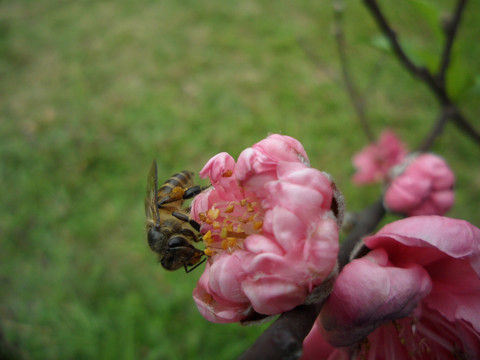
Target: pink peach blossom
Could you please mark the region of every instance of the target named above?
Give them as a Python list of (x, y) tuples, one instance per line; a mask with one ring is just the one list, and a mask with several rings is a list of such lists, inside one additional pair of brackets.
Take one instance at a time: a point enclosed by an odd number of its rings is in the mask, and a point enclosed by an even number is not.
[(423, 154), (411, 158), (407, 160), (407, 164), (399, 166), (406, 167), (401, 174), (395, 177), (389, 186), (384, 197), (384, 203), (386, 208), (391, 211), (404, 214), (408, 216), (423, 215), (443, 215), (450, 209), (454, 202), (454, 196), (453, 187), (455, 180), (455, 176), (446, 163), (441, 157), (431, 154)]
[(303, 303), (314, 287), (318, 286), (335, 268), (338, 251), (338, 220), (341, 216), (335, 216), (332, 210), (333, 202), (341, 203), (341, 197), (328, 175), (308, 166), (308, 158), (302, 145), (296, 140), (288, 136), (272, 135), (240, 153), (237, 163), (228, 153), (221, 153), (213, 157), (200, 172), (201, 177), (208, 177), (213, 187), (197, 196), (192, 203), (191, 216), (201, 224), (206, 253), (209, 257), (206, 268), (194, 292), (194, 298), (200, 311), (204, 317), (213, 322), (234, 322), (242, 320), (252, 311), (266, 315), (278, 314)]
[(353, 182), (358, 185), (385, 181), (389, 171), (392, 167), (402, 162), (407, 154), (407, 150), (405, 146), (392, 131), (383, 131), (378, 142), (368, 145), (354, 156), (353, 163), (357, 171), (356, 172), (353, 177)]
[(318, 321), (325, 339), (333, 346), (344, 347), (359, 358), (372, 359), (480, 359), (480, 230), (466, 221), (436, 216), (417, 216), (394, 222), (381, 229), (377, 234), (364, 239), (365, 245), (372, 250), (364, 257), (354, 260), (344, 268), (337, 278), (333, 291), (322, 310)]

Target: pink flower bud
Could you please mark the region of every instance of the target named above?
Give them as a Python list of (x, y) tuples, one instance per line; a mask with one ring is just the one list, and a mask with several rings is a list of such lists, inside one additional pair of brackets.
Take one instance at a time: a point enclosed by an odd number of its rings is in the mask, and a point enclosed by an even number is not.
[[(384, 197), (384, 203), (386, 208), (391, 211), (404, 214), (408, 216), (423, 215), (443, 215), (450, 209), (454, 202), (454, 196), (453, 187), (455, 180), (454, 175), (446, 163), (441, 157), (431, 154), (424, 154), (407, 160), (406, 167), (401, 174), (394, 178), (387, 190)], [(405, 167), (402, 163), (401, 167)]]
[(480, 230), (466, 221), (436, 216), (416, 216), (388, 224), (375, 235), (367, 237), (364, 242), (372, 251), (362, 258), (354, 260), (343, 269), (336, 280), (333, 291), (322, 310), (318, 323), (324, 337), (330, 344), (339, 347), (349, 347), (355, 358), (444, 359), (480, 359)]
[(389, 131), (383, 131), (378, 142), (367, 146), (354, 156), (353, 163), (357, 171), (353, 177), (353, 182), (358, 185), (385, 181), (389, 171), (392, 167), (402, 162), (407, 154), (406, 146), (399, 140), (393, 132)]
[(308, 166), (308, 158), (302, 145), (296, 140), (288, 136), (272, 135), (240, 153), (237, 164), (227, 153), (218, 154), (207, 163), (199, 175), (209, 178), (213, 187), (197, 196), (192, 203), (191, 212), (193, 218), (201, 223), (205, 252), (209, 257), (207, 266), (194, 292), (194, 298), (200, 311), (204, 317), (213, 322), (233, 322), (243, 320), (251, 310), (266, 315), (279, 314), (303, 303), (314, 287), (318, 286), (335, 268), (338, 251), (338, 227), (337, 220), (342, 214), (334, 214), (331, 207), (342, 208), (342, 199), (328, 175)]

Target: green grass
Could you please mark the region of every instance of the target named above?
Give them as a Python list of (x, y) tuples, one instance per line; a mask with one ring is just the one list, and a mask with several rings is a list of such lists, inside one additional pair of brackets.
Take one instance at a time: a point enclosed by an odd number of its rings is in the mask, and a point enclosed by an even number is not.
[[(353, 169), (349, 159), (366, 143), (342, 88), (335, 44), (331, 35), (332, 15), (331, 2), (291, 1), (243, 1), (235, 3), (220, 1), (89, 1), (5, 0), (0, 3), (0, 207), (0, 317), (5, 339), (28, 359), (232, 359), (249, 346), (265, 327), (210, 324), (200, 316), (190, 295), (201, 272), (164, 272), (145, 243), (143, 200), (147, 175), (152, 159), (157, 158), (162, 179), (183, 168), (198, 171), (211, 156), (225, 150), (237, 157), (240, 151), (273, 131), (294, 136), (303, 142), (313, 165), (332, 174), (346, 196), (348, 210), (360, 210), (377, 196), (379, 187), (355, 188), (350, 182)], [(360, 4), (349, 3), (345, 13), (346, 33), (355, 80), (365, 94), (369, 118), (377, 135), (385, 127), (392, 127), (413, 149), (428, 131), (437, 113), (436, 103), (426, 89), (403, 71), (396, 61), (371, 45), (378, 31)], [(480, 188), (479, 147), (450, 124), (433, 149), (447, 158), (457, 175), (457, 205), (449, 214), (480, 226)], [(478, 3), (470, 2), (455, 50), (456, 71), (453, 79), (462, 109), (478, 128), (479, 90)], [(440, 49), (434, 32), (413, 13), (412, 7), (388, 0), (388, 11), (412, 53), (428, 62), (428, 54)], [(317, 67), (305, 53), (299, 41), (317, 54), (323, 66)]]

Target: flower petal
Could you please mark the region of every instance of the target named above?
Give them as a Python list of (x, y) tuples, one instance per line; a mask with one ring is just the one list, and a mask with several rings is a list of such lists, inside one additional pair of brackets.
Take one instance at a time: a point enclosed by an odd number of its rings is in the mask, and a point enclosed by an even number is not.
[(386, 321), (402, 318), (410, 314), (422, 298), (426, 296), (431, 290), (431, 281), (426, 271), (421, 267), (415, 264), (411, 264), (402, 268), (394, 267), (389, 264), (387, 254), (382, 248), (371, 252), (364, 257), (353, 261), (346, 266), (339, 275), (335, 283), (334, 288), (321, 313), (321, 321), (327, 333), (327, 339), (333, 346), (349, 346), (360, 340)]
[[(388, 224), (375, 234), (364, 239), (365, 244), (372, 249), (382, 247), (388, 250), (393, 247), (397, 248), (397, 243), (412, 247), (436, 249), (453, 258), (467, 258), (475, 271), (480, 277), (480, 230), (466, 221), (439, 216), (414, 216)], [(426, 257), (422, 259), (423, 253), (416, 257), (414, 252), (418, 253), (418, 249), (414, 249), (411, 254), (413, 260), (420, 264), (426, 264), (434, 261), (435, 259)], [(395, 251), (389, 251), (393, 255)]]
[(240, 321), (245, 315), (250, 307), (248, 303), (242, 304), (236, 304), (222, 301), (221, 299), (215, 299), (215, 297), (211, 295), (212, 292), (209, 287), (210, 265), (207, 263), (205, 270), (197, 283), (197, 287), (193, 290), (193, 297), (199, 311), (206, 320), (216, 323), (227, 323)]
[(242, 284), (243, 290), (250, 301), (254, 310), (261, 314), (270, 315), (278, 314), (290, 310), (305, 300), (307, 293), (305, 288), (278, 275), (267, 275), (256, 278), (250, 278), (245, 280)]

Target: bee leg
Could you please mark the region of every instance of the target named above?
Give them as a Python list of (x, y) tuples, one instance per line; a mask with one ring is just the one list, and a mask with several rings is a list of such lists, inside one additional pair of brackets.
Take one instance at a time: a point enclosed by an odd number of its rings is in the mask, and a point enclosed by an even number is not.
[[(203, 264), (206, 260), (206, 258), (203, 259), (203, 260), (196, 264), (191, 268), (189, 269), (187, 266), (187, 264), (184, 264), (184, 266), (186, 273), (188, 273), (192, 271), (198, 267), (199, 265)], [(202, 250), (202, 255), (199, 256), (201, 256), (205, 255), (204, 254)]]
[(209, 187), (203, 187), (196, 185), (185, 190), (184, 194), (183, 195), (183, 199), (188, 199), (192, 198), (197, 195)]
[(192, 219), (187, 215), (183, 213), (174, 211), (173, 210), (172, 215), (178, 219), (189, 223), (196, 231), (200, 231), (200, 224), (196, 221)]

